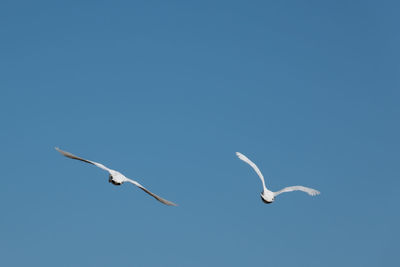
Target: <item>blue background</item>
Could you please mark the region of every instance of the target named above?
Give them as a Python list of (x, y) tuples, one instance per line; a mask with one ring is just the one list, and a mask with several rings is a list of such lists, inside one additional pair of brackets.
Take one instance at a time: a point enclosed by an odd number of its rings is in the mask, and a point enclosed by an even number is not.
[[(399, 137), (400, 63), (399, 6), (397, 1), (2, 1), (0, 5), (0, 130), (2, 178), (0, 189), (0, 266), (339, 266), (395, 266), (398, 261), (399, 216)], [(157, 194), (179, 204), (176, 208), (163, 205), (131, 185), (113, 186), (107, 182), (107, 173), (90, 165), (64, 158), (54, 150), (55, 146), (113, 168), (138, 181)], [(280, 195), (274, 204), (266, 205), (260, 200), (261, 184), (252, 168), (235, 157), (236, 150), (242, 152), (259, 166), (272, 190), (298, 184), (318, 189), (323, 193), (316, 198), (297, 192)]]

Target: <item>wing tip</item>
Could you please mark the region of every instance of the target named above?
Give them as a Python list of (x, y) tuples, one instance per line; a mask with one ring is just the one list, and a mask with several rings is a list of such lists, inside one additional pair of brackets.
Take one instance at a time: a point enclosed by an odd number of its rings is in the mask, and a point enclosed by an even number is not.
[(55, 147), (55, 150), (62, 154), (62, 155), (67, 156), (67, 154), (71, 154), (67, 152), (62, 150), (58, 147)]
[(156, 200), (158, 200), (164, 204), (170, 206), (177, 206), (179, 205), (171, 201), (164, 199), (160, 197), (160, 198)]
[(234, 153), (237, 154), (235, 155), (241, 159), (245, 157), (242, 153), (238, 152)]
[(60, 148), (56, 146), (55, 148), (54, 146), (55, 150), (64, 155), (63, 151), (64, 153), (64, 151), (60, 149)]
[(315, 190), (309, 194), (312, 196), (316, 196), (321, 194), (321, 192), (317, 190)]

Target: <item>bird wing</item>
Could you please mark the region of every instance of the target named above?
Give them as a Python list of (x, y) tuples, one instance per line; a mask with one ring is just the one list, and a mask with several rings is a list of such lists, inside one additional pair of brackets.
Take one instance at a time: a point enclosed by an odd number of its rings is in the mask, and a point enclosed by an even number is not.
[(260, 178), (262, 182), (264, 188), (266, 189), (264, 178), (261, 172), (258, 167), (257, 167), (255, 163), (254, 163), (244, 155), (239, 152), (236, 152), (236, 154), (239, 158), (240, 159), (250, 165), (255, 171)]
[(126, 178), (126, 181), (131, 183), (143, 190), (145, 192), (153, 197), (159, 201), (167, 205), (172, 206), (176, 206), (178, 205), (172, 202), (162, 198), (155, 194), (151, 192), (143, 186), (137, 182), (128, 178)]
[(68, 152), (62, 150), (57, 147), (54, 148), (63, 155), (69, 158), (79, 160), (88, 163), (92, 164), (100, 168), (109, 172), (112, 170), (103, 165), (99, 163), (84, 159), (76, 156)]
[(302, 191), (307, 193), (312, 196), (319, 195), (320, 193), (319, 191), (314, 189), (302, 186), (289, 186), (291, 187), (286, 187), (276, 192), (274, 192), (274, 196), (276, 196), (282, 193), (287, 192), (298, 191)]

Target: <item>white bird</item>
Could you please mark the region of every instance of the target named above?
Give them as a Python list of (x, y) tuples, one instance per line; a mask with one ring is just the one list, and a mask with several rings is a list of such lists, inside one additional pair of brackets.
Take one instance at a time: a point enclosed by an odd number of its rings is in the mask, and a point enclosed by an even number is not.
[(268, 190), (265, 184), (264, 178), (261, 172), (255, 163), (254, 163), (244, 155), (238, 152), (236, 152), (236, 154), (239, 158), (240, 159), (250, 165), (255, 171), (260, 178), (263, 186), (263, 191), (261, 194), (261, 198), (264, 203), (269, 204), (273, 202), (274, 202), (276, 196), (280, 194), (285, 192), (298, 191), (302, 191), (308, 193), (309, 195), (314, 196), (319, 194), (321, 193), (317, 190), (310, 188), (302, 186), (294, 186), (286, 187), (276, 192), (271, 192), (273, 191)]
[(88, 163), (92, 164), (108, 172), (109, 174), (109, 182), (115, 185), (120, 185), (126, 182), (128, 182), (133, 184), (141, 189), (159, 201), (167, 205), (174, 206), (178, 206), (174, 203), (169, 201), (162, 198), (151, 192), (137, 182), (126, 177), (124, 175), (117, 171), (110, 169), (103, 165), (99, 163), (84, 159), (76, 156), (68, 152), (62, 150), (57, 147), (54, 148), (63, 155), (69, 158), (79, 160)]

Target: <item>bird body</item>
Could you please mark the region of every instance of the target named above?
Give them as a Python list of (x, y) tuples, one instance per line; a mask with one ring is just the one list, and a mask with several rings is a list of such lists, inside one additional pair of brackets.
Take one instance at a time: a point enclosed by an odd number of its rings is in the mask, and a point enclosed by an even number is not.
[(109, 174), (109, 182), (115, 185), (121, 185), (126, 182), (132, 183), (133, 184), (141, 189), (156, 199), (164, 204), (172, 206), (177, 206), (176, 204), (160, 197), (157, 195), (151, 192), (144, 187), (136, 181), (133, 180), (128, 178), (121, 173), (115, 170), (111, 169), (107, 167), (102, 164), (92, 161), (81, 158), (74, 155), (68, 152), (62, 150), (57, 147), (55, 149), (63, 155), (69, 158), (79, 160), (96, 166), (108, 172)]
[(314, 196), (319, 194), (321, 193), (317, 190), (310, 188), (302, 186), (294, 186), (286, 187), (278, 191), (274, 192), (270, 190), (266, 187), (264, 178), (261, 172), (255, 163), (253, 162), (244, 155), (239, 152), (236, 152), (236, 154), (239, 158), (240, 159), (250, 165), (254, 170), (257, 174), (261, 180), (263, 188), (263, 190), (261, 193), (261, 198), (264, 203), (269, 204), (274, 202), (275, 201), (275, 197), (280, 194), (285, 192), (298, 191), (302, 191), (307, 193), (312, 196)]
[(122, 174), (117, 171), (113, 170), (110, 170), (109, 175), (109, 182), (115, 185), (121, 185), (128, 180), (127, 179), (123, 174)]
[(266, 188), (264, 188), (263, 192), (261, 194), (261, 198), (264, 203), (269, 204), (273, 203), (274, 201), (274, 193)]

